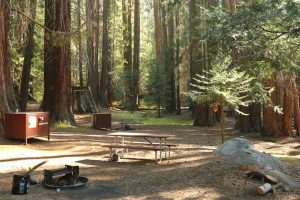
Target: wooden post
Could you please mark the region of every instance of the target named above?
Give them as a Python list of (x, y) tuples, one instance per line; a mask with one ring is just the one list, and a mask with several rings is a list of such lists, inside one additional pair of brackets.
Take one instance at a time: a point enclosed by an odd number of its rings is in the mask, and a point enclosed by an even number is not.
[(220, 105), (221, 119), (221, 130), (222, 144), (224, 143), (224, 108), (223, 101), (222, 99)]

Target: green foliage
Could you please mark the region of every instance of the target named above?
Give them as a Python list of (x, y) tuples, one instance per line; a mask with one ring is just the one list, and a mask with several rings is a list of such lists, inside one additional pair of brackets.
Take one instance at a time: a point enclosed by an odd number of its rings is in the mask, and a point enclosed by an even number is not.
[(163, 104), (164, 106), (164, 101), (165, 101), (163, 93), (164, 93), (164, 82), (163, 71), (162, 67), (157, 60), (151, 60), (149, 63), (149, 73), (147, 78), (148, 80), (146, 87), (147, 93), (146, 97), (146, 101), (150, 102), (158, 107), (161, 107)]
[(192, 100), (201, 103), (210, 102), (208, 103), (226, 104), (230, 106), (240, 113), (245, 114), (238, 110), (240, 105), (248, 106), (249, 103), (257, 101), (265, 102), (269, 102), (269, 91), (266, 91), (260, 83), (256, 81), (256, 79), (238, 68), (229, 68), (232, 62), (231, 58), (227, 57), (225, 58), (216, 60), (212, 65), (212, 69), (205, 73), (205, 75), (199, 75), (198, 73), (194, 79), (194, 83), (191, 84), (192, 88), (190, 92), (190, 96)]

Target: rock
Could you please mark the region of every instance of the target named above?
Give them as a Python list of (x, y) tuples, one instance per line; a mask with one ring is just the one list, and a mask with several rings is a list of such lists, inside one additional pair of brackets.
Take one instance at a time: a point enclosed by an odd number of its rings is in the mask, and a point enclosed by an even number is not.
[(235, 138), (226, 142), (214, 151), (215, 154), (228, 155), (229, 155), (237, 151), (245, 149), (253, 149), (253, 143), (249, 140), (241, 138)]
[(241, 138), (236, 138), (226, 142), (214, 151), (215, 154), (224, 155), (226, 160), (239, 167), (240, 169), (248, 171), (259, 171), (265, 175), (269, 175), (276, 178), (280, 182), (282, 182), (292, 187), (300, 188), (300, 180), (295, 178), (291, 176), (292, 172), (281, 160), (269, 154), (256, 150), (252, 142), (249, 140)]
[(39, 183), (38, 179), (35, 177), (31, 175), (30, 178), (29, 182), (31, 185), (35, 185)]

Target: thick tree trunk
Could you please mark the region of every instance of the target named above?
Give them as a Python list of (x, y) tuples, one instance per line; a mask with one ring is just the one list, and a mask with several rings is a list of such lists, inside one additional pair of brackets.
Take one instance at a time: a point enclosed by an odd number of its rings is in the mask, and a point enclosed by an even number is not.
[(95, 51), (96, 47), (95, 40), (95, 34), (96, 26), (95, 19), (96, 5), (96, 0), (87, 0), (86, 11), (86, 21), (88, 35), (87, 36), (87, 84), (91, 89), (91, 93), (92, 91), (93, 98), (97, 105), (99, 105), (99, 80), (98, 76), (99, 74), (98, 70), (98, 66), (95, 66), (95, 60), (98, 58), (95, 58)]
[[(175, 56), (176, 54), (175, 61), (177, 69), (177, 78), (176, 95), (176, 114), (179, 115), (181, 114), (181, 104), (180, 87), (180, 44), (179, 35), (177, 35), (176, 40), (176, 51)], [(175, 19), (176, 29), (180, 28), (179, 27), (179, 7), (177, 7), (176, 10)]]
[(78, 69), (79, 75), (78, 73), (79, 79), (79, 85), (82, 86), (83, 86), (83, 70), (82, 53), (82, 43), (81, 30), (81, 0), (77, 0), (77, 23), (78, 41)]
[(131, 20), (131, 0), (126, 1), (122, 0), (123, 20), (124, 29), (123, 33), (124, 47), (124, 78), (125, 76), (124, 84), (125, 88), (124, 95), (124, 103), (123, 105), (125, 109), (129, 109), (133, 110), (133, 99), (131, 91), (132, 91), (132, 39), (131, 35), (132, 31)]
[[(27, 41), (25, 49), (25, 53), (23, 67), (21, 82), (20, 91), (20, 100), (19, 104), (20, 108), (21, 111), (25, 112), (27, 107), (28, 93), (30, 76), (31, 66), (33, 56), (34, 44), (34, 37), (33, 39), (34, 33), (34, 21), (31, 20), (28, 25), (27, 36)], [(31, 16), (33, 20), (35, 19), (36, 9), (36, 0), (31, 0), (30, 2)]]
[[(203, 70), (208, 70), (209, 66), (208, 65), (208, 50), (206, 41), (199, 42), (199, 34), (200, 30), (197, 29), (198, 25), (200, 24), (201, 16), (199, 4), (196, 0), (190, 0), (189, 5), (190, 9), (189, 18), (190, 28), (189, 26), (190, 42), (189, 46), (190, 60), (190, 79), (192, 83), (192, 78), (194, 78), (195, 74), (203, 74)], [(194, 125), (201, 126), (214, 126), (213, 110), (209, 107), (208, 103), (205, 104), (199, 105), (191, 104), (190, 106), (195, 116)], [(206, 1), (202, 2), (202, 6), (208, 9), (211, 2)]]
[(100, 94), (100, 88), (99, 83), (100, 85), (99, 74), (99, 47), (100, 29), (99, 23), (100, 19), (100, 13), (99, 15), (100, 4), (99, 0), (95, 0), (94, 13), (93, 21), (94, 27), (93, 25), (94, 39), (94, 60), (92, 80), (92, 89), (95, 97), (94, 98), (96, 99), (94, 99), (97, 105), (101, 105)]
[(132, 90), (133, 106), (135, 110), (137, 110), (139, 105), (139, 76), (140, 52), (140, 2), (139, 0), (135, 0), (134, 9), (134, 45), (133, 64), (133, 77)]
[[(274, 112), (273, 108), (264, 108), (263, 117), (263, 129), (262, 136), (271, 136), (275, 137), (280, 136), (292, 136), (292, 122), (293, 118), (292, 117), (295, 109), (293, 107), (295, 103), (294, 95), (295, 89), (294, 90), (295, 79), (291, 76), (284, 76), (279, 72), (275, 75), (274, 81), (270, 80), (266, 81), (266, 86), (270, 87), (275, 86), (275, 90), (271, 96), (273, 103), (282, 107), (283, 109), (283, 115)], [(295, 113), (295, 117), (297, 118), (297, 113)]]
[[(43, 100), (41, 105), (41, 109), (45, 111), (49, 111), (50, 109), (49, 105), (51, 105), (51, 85), (53, 81), (54, 77), (51, 76), (52, 69), (54, 65), (54, 64), (53, 43), (54, 37), (52, 33), (45, 29), (44, 40), (44, 91)], [(46, 27), (50, 30), (55, 30), (55, 0), (45, 0), (45, 27)]]
[(293, 77), (289, 76), (287, 77), (285, 77), (284, 84), (284, 94), (283, 111), (284, 109), (283, 119), (282, 124), (283, 122), (283, 127), (284, 135), (287, 136), (291, 137), (292, 135), (293, 128), (292, 126), (293, 122), (293, 118), (294, 108), (293, 110), (294, 102), (294, 84), (295, 80)]
[[(45, 95), (48, 98), (43, 102), (44, 108), (50, 108), (48, 109), (43, 109), (46, 111), (50, 111), (50, 117), (52, 122), (61, 122), (73, 124), (76, 124), (73, 114), (72, 110), (71, 99), (71, 81), (70, 44), (69, 40), (61, 44), (52, 44), (53, 40), (49, 40), (49, 46), (54, 47), (51, 50), (52, 61), (51, 62), (50, 69), (45, 73), (46, 79), (51, 81), (45, 83), (49, 85), (44, 86), (49, 89), (44, 91), (49, 93)], [(53, 0), (50, 5), (54, 7), (52, 8), (47, 7), (44, 9), (53, 9), (53, 10), (48, 17), (53, 21), (55, 25), (53, 30), (61, 32), (70, 32), (70, 0)], [(45, 45), (46, 50), (48, 50), (46, 47)]]
[(112, 76), (108, 73), (110, 68), (111, 63), (110, 58), (111, 50), (110, 46), (109, 33), (109, 22), (110, 4), (110, 0), (103, 0), (103, 29), (102, 58), (102, 66), (100, 84), (100, 85), (101, 107), (109, 107), (108, 97), (109, 93), (109, 77)]
[(296, 135), (300, 136), (300, 116), (299, 99), (299, 92), (295, 81), (293, 86), (294, 92), (294, 111), (295, 115), (294, 124), (295, 122)]
[(154, 22), (155, 28), (154, 26), (155, 36), (155, 47), (156, 59), (161, 66), (163, 61), (162, 54), (162, 29), (161, 14), (160, 1), (158, 0), (154, 0)]
[(7, 0), (0, 0), (0, 55), (0, 131), (1, 133), (3, 129), (4, 117), (4, 113), (14, 111), (17, 107), (17, 105), (14, 96), (11, 79), (10, 70), (10, 57), (8, 47), (8, 33), (9, 11), (9, 7), (8, 9), (9, 1)]
[(251, 131), (257, 132), (261, 132), (262, 128), (262, 109), (261, 104), (257, 103), (253, 103), (249, 105), (249, 114), (250, 121)]
[(166, 110), (171, 113), (175, 111), (176, 109), (176, 100), (175, 71), (174, 52), (175, 45), (174, 44), (174, 13), (171, 9), (167, 24), (168, 26), (168, 32), (167, 37), (168, 35), (167, 56), (166, 75), (166, 91), (167, 95), (166, 104)]
[(249, 115), (240, 115), (239, 118), (239, 123), (240, 131), (243, 132), (247, 132), (245, 133), (251, 132), (251, 127), (249, 113), (249, 107), (244, 106), (240, 106), (239, 109), (244, 113)]

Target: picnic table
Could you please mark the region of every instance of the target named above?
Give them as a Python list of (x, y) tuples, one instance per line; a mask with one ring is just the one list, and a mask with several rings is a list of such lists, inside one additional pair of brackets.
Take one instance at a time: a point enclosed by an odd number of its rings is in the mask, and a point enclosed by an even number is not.
[[(122, 154), (124, 149), (126, 149), (128, 154), (128, 149), (136, 149), (149, 151), (150, 150), (155, 151), (155, 159), (156, 163), (158, 161), (157, 157), (157, 153), (159, 150), (159, 161), (163, 160), (162, 159), (162, 152), (166, 153), (165, 154), (165, 159), (167, 159), (167, 151), (169, 151), (169, 158), (170, 156), (170, 148), (177, 145), (173, 144), (167, 143), (167, 139), (170, 138), (175, 137), (174, 135), (160, 134), (147, 133), (127, 132), (113, 132), (115, 133), (110, 133), (106, 135), (115, 138), (114, 143), (107, 145), (102, 146), (110, 148), (110, 157), (112, 157), (112, 151), (113, 149), (117, 149), (116, 151), (120, 149), (122, 150)], [(142, 137), (143, 141), (139, 141), (135, 140)], [(118, 138), (122, 138), (119, 141)]]

